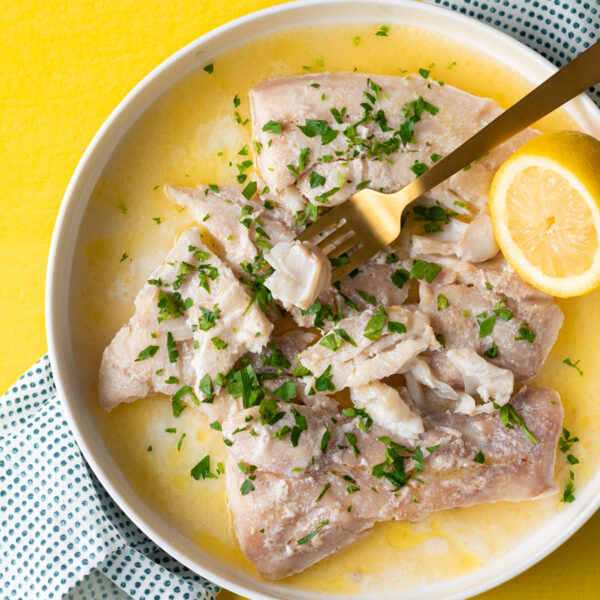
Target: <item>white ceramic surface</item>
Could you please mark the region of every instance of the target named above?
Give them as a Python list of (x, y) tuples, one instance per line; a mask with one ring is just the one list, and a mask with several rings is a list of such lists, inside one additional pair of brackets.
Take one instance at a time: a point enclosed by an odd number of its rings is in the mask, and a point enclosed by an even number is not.
[[(52, 240), (47, 274), (46, 311), (49, 353), (60, 399), (81, 450), (99, 479), (120, 507), (150, 538), (185, 565), (216, 583), (254, 600), (270, 598), (313, 600), (324, 595), (291, 590), (275, 583), (261, 582), (246, 574), (221, 563), (200, 549), (155, 513), (137, 494), (125, 478), (104, 446), (86, 404), (73, 350), (68, 310), (71, 287), (71, 266), (80, 223), (97, 180), (114, 150), (134, 122), (161, 94), (190, 71), (204, 65), (213, 57), (256, 36), (283, 28), (325, 23), (366, 22), (410, 25), (436, 31), (470, 44), (515, 69), (533, 83), (539, 83), (556, 70), (547, 61), (511, 38), (485, 25), (447, 10), (407, 0), (383, 0), (375, 2), (360, 0), (319, 0), (289, 3), (254, 13), (227, 24), (201, 37), (178, 52), (155, 69), (131, 91), (112, 113), (91, 142), (75, 171), (62, 202)], [(600, 469), (586, 486), (578, 489), (577, 501), (568, 506), (542, 528), (503, 558), (462, 577), (391, 596), (395, 600), (456, 600), (466, 598), (491, 588), (513, 577), (537, 562), (566, 540), (593, 514), (600, 504)], [(600, 137), (600, 112), (589, 98), (580, 97), (567, 104), (567, 111), (583, 130)]]

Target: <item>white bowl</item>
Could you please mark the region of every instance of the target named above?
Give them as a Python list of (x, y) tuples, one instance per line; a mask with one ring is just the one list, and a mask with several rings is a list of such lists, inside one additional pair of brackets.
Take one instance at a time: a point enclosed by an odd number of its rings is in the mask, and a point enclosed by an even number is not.
[[(550, 63), (512, 38), (476, 21), (447, 10), (407, 0), (382, 0), (374, 3), (361, 0), (314, 0), (277, 6), (254, 13), (227, 24), (203, 36), (179, 51), (155, 69), (126, 96), (101, 127), (81, 159), (67, 189), (60, 209), (51, 244), (47, 277), (46, 312), (49, 352), (58, 393), (68, 420), (83, 454), (105, 488), (133, 522), (162, 548), (191, 569), (222, 586), (253, 599), (275, 598), (298, 599), (314, 599), (322, 595), (291, 590), (276, 583), (263, 582), (220, 562), (199, 548), (155, 513), (137, 494), (123, 475), (105, 447), (86, 404), (81, 400), (85, 395), (74, 355), (68, 308), (71, 291), (71, 267), (79, 228), (93, 189), (109, 158), (129, 129), (151, 103), (191, 70), (201, 67), (213, 57), (258, 35), (292, 26), (347, 22), (380, 22), (404, 24), (436, 31), (468, 43), (514, 69), (534, 84), (540, 83), (556, 70)], [(392, 596), (398, 600), (463, 599), (484, 591), (512, 578), (537, 562), (565, 541), (593, 514), (600, 504), (600, 469), (586, 486), (578, 489), (577, 501), (559, 513), (534, 534), (502, 558), (467, 575)], [(579, 97), (566, 106), (569, 114), (583, 130), (600, 137), (600, 113), (588, 97)]]

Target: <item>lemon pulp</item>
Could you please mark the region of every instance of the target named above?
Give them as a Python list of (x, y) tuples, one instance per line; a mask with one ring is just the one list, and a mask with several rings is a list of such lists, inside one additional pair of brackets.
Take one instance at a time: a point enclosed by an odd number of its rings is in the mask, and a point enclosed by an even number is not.
[(508, 218), (508, 227), (515, 244), (521, 249), (527, 260), (549, 276), (562, 278), (571, 275), (579, 275), (589, 269), (598, 250), (598, 234), (593, 223), (592, 212), (582, 196), (567, 180), (554, 170), (533, 166), (525, 169), (517, 175), (507, 190), (506, 207)]

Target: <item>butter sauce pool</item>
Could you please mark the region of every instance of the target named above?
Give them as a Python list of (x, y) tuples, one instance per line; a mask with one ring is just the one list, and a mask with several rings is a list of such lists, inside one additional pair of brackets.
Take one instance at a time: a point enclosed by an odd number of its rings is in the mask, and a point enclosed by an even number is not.
[[(249, 115), (248, 90), (263, 79), (325, 71), (352, 71), (396, 75), (430, 69), (432, 77), (477, 95), (492, 97), (506, 108), (532, 87), (518, 75), (485, 55), (441, 35), (414, 28), (392, 26), (386, 36), (376, 36), (380, 23), (366, 26), (313, 27), (266, 35), (212, 60), (213, 73), (200, 69), (183, 79), (153, 105), (127, 135), (104, 172), (89, 203), (80, 234), (73, 273), (72, 315), (75, 346), (89, 391), (87, 399), (105, 443), (128, 480), (155, 511), (211, 555), (250, 574), (256, 574), (237, 547), (226, 502), (224, 479), (194, 481), (189, 471), (204, 456), (210, 453), (212, 470), (227, 457), (221, 436), (210, 429), (205, 419), (190, 409), (174, 419), (167, 397), (155, 397), (120, 406), (108, 414), (99, 407), (96, 394), (98, 368), (102, 351), (133, 311), (133, 299), (154, 266), (160, 263), (176, 235), (191, 224), (190, 217), (166, 200), (160, 188), (167, 182), (183, 185), (236, 183), (237, 163), (252, 157)], [(437, 513), (418, 523), (391, 522), (379, 524), (357, 544), (284, 581), (283, 586), (345, 595), (363, 592), (397, 592), (463, 575), (501, 556), (532, 533), (563, 506), (559, 501), (570, 470), (563, 454), (559, 453), (556, 473), (561, 492), (552, 498), (516, 504), (500, 503)], [(572, 449), (582, 463), (573, 468), (578, 486), (596, 469), (600, 459), (600, 441), (593, 427), (600, 417), (600, 405), (594, 397), (600, 365), (594, 342), (600, 337), (600, 292), (559, 303), (566, 316), (559, 340), (536, 380), (560, 391), (566, 411), (565, 426), (582, 440)], [(565, 114), (554, 113), (538, 126), (545, 131), (576, 128)], [(584, 376), (562, 362), (566, 358), (580, 361)], [(237, 154), (246, 144), (250, 150), (250, 156)], [(176, 445), (185, 432), (180, 451)], [(176, 428), (176, 433), (166, 433), (165, 428)]]

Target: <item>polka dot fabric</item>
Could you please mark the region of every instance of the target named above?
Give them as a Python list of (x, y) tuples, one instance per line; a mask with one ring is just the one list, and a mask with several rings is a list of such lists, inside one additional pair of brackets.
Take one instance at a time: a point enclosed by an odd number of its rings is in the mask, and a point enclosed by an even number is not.
[[(46, 356), (21, 378), (0, 400), (0, 598), (90, 600), (105, 599), (182, 600), (214, 600), (219, 588), (190, 571), (154, 545), (118, 508), (87, 466), (66, 423), (57, 399), (49, 362)], [(485, 22), (523, 42), (560, 67), (600, 38), (600, 0), (425, 0)], [(600, 105), (600, 85), (590, 91), (596, 102)]]
[[(510, 35), (541, 54), (557, 66), (561, 66), (578, 55), (600, 38), (600, 0), (425, 0), (426, 3), (438, 5), (477, 19)], [(600, 106), (600, 84), (589, 90), (596, 103)]]
[(130, 598), (148, 600), (214, 600), (219, 588), (193, 573), (163, 552), (126, 518), (88, 468), (69, 429), (56, 396), (49, 360), (45, 357), (23, 376), (0, 400), (0, 598), (53, 600), (65, 597), (70, 600), (86, 599)]

